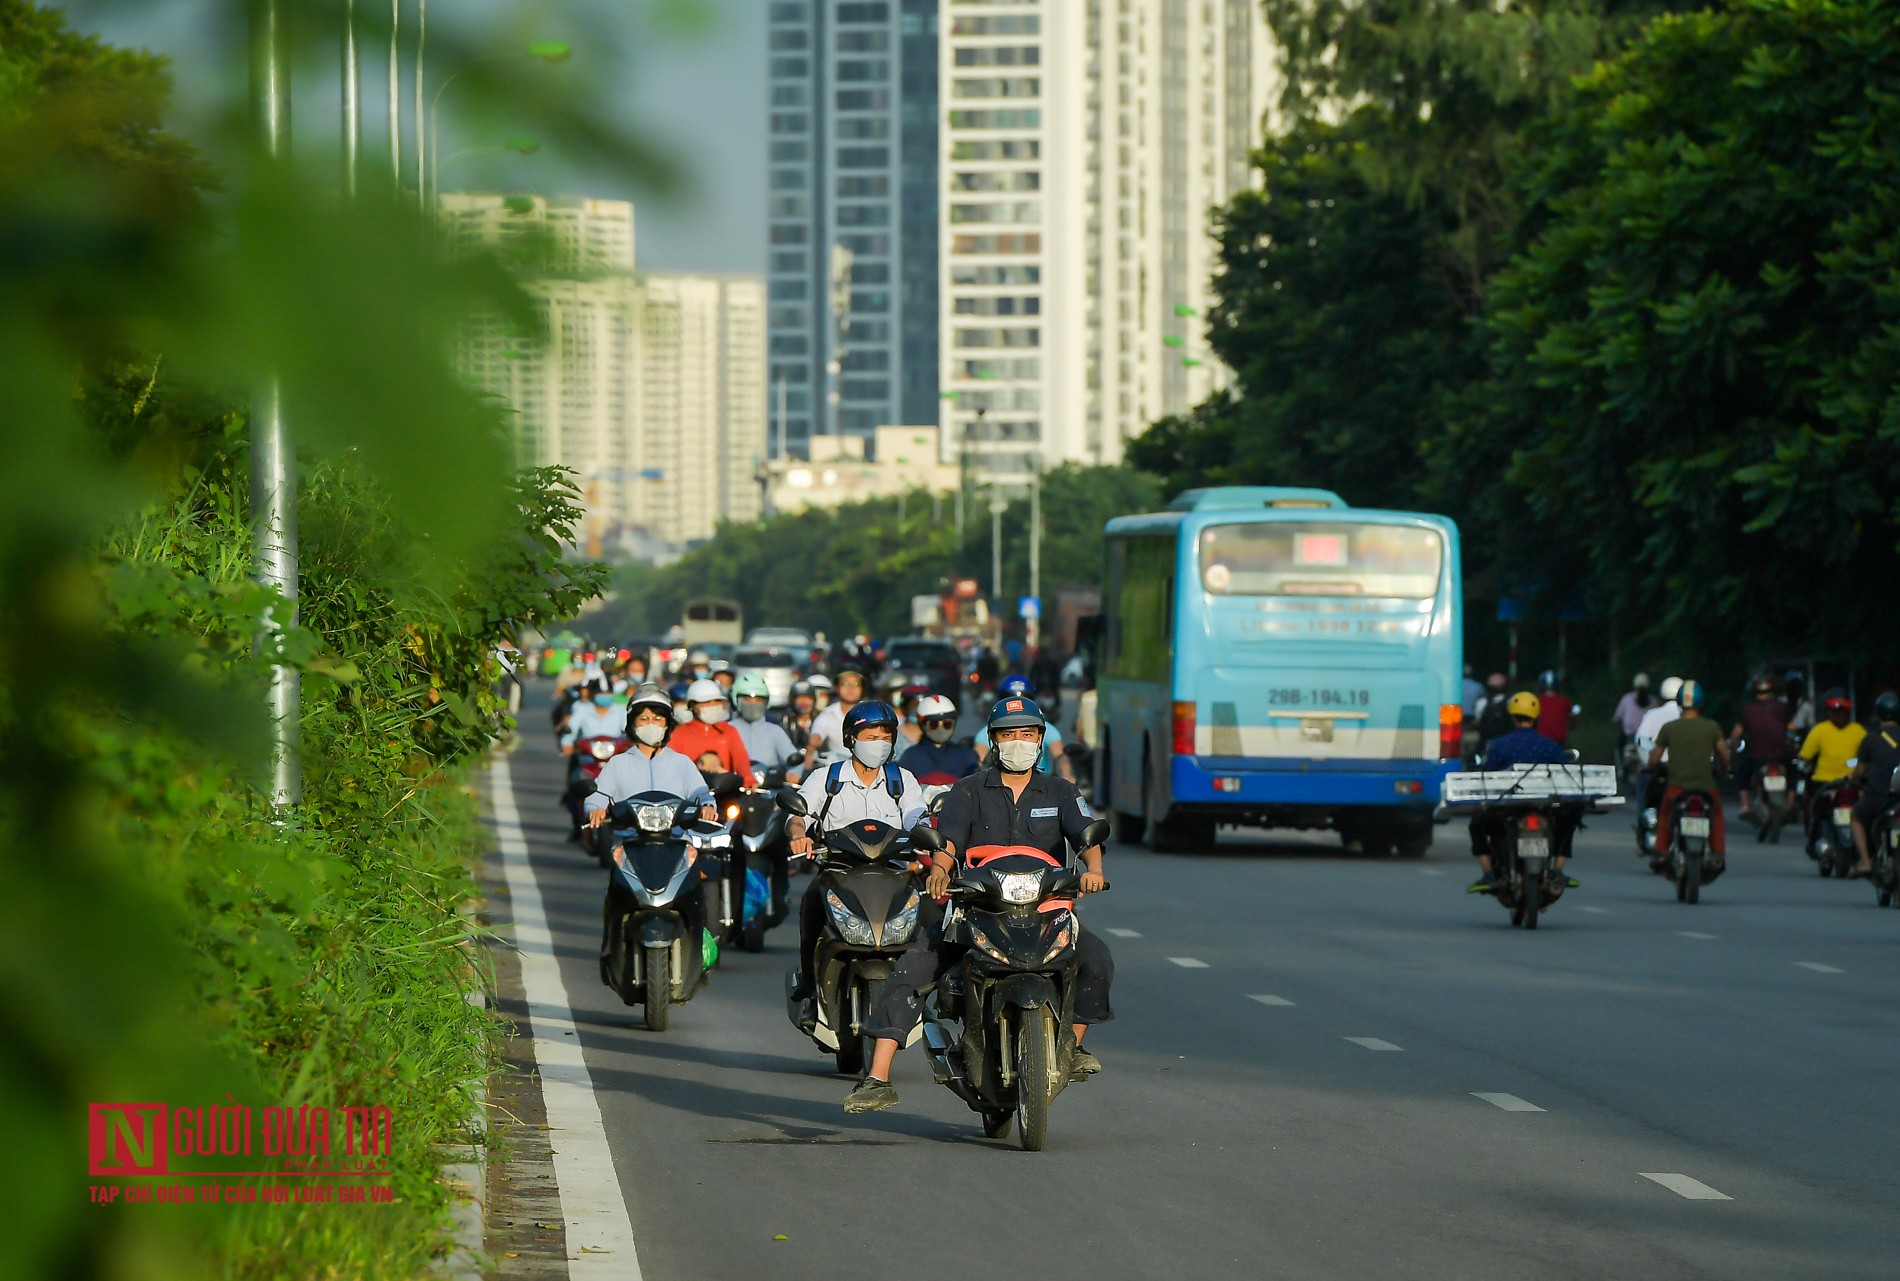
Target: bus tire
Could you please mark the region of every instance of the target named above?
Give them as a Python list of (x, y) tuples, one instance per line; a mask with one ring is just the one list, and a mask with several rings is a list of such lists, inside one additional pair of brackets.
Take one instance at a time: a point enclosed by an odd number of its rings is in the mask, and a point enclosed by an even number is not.
[(1419, 818), (1409, 818), (1402, 820), (1395, 826), (1394, 834), (1397, 856), (1404, 858), (1423, 858), (1432, 845), (1435, 835), (1435, 825), (1429, 814)]
[(1177, 816), (1164, 820), (1154, 817), (1160, 806), (1153, 771), (1146, 771), (1144, 778), (1144, 806), (1147, 816), (1147, 843), (1152, 851), (1159, 854), (1201, 852), (1214, 844), (1215, 824), (1211, 819)]
[(1142, 843), (1145, 831), (1145, 820), (1144, 815), (1113, 809), (1114, 779), (1107, 741), (1105, 739), (1098, 756), (1099, 797), (1101, 808), (1113, 814), (1115, 839), (1120, 843), (1135, 845)]

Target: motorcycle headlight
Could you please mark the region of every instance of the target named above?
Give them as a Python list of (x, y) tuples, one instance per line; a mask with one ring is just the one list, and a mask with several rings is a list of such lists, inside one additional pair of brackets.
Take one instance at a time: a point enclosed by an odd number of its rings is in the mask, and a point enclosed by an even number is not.
[(875, 943), (871, 925), (851, 910), (835, 891), (826, 891), (826, 901), (832, 920), (846, 941), (855, 946), (870, 946)]
[(999, 877), (999, 894), (1005, 902), (1018, 905), (1032, 903), (1039, 899), (1042, 883), (1041, 874), (1036, 872), (1006, 873)]
[(590, 747), (591, 753), (596, 760), (603, 761), (611, 759), (615, 754), (614, 744), (608, 740), (595, 740)]
[(725, 819), (728, 823), (736, 821), (740, 817), (741, 811), (740, 805), (736, 803), (729, 803), (725, 809)]
[(908, 942), (916, 930), (921, 902), (920, 897), (914, 890), (904, 908), (886, 923), (883, 933), (883, 940), (886, 945), (895, 945)]
[(656, 834), (670, 831), (674, 823), (675, 807), (667, 803), (654, 803), (640, 806), (636, 812), (637, 823), (641, 831), (651, 834)]

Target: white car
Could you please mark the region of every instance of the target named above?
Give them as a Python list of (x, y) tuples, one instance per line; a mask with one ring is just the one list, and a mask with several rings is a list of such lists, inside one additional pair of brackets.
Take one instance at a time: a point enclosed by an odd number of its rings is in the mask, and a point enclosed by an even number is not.
[(731, 661), (731, 668), (736, 672), (751, 672), (760, 676), (766, 683), (768, 690), (768, 706), (780, 709), (789, 703), (792, 685), (800, 677), (802, 669), (801, 652), (779, 647), (756, 647), (748, 645), (736, 651)]
[(811, 634), (800, 629), (767, 627), (753, 629), (746, 637), (743, 645), (747, 648), (772, 648), (788, 650), (800, 655), (809, 654), (814, 644)]

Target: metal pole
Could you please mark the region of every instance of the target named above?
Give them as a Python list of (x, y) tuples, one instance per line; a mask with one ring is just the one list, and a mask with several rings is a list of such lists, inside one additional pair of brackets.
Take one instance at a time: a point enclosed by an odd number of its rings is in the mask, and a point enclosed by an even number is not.
[[(251, 414), (252, 447), (251, 492), (255, 572), (260, 585), (277, 589), (286, 603), (260, 619), (259, 649), (275, 650), (275, 634), (296, 622), (298, 576), (294, 450), (282, 413), (281, 383), (273, 371), (265, 375), (254, 395)], [(290, 158), (290, 42), (280, 0), (250, 0), (249, 31), (251, 120), (258, 173), (274, 175)], [(298, 805), (301, 798), (299, 746), (300, 674), (294, 666), (272, 663), (268, 699), (271, 733), (270, 802), (278, 810)]]
[(418, 0), (417, 13), (418, 24), (415, 55), (413, 123), (415, 148), (417, 155), (416, 167), (418, 207), (426, 213), (428, 209), (428, 157), (426, 152), (425, 81), (426, 14), (427, 0)]
[(992, 521), (992, 598), (1000, 603), (1003, 599), (1002, 586), (1002, 558), (1001, 527), (1002, 515), (1007, 505), (1005, 501), (998, 496), (993, 485), (990, 506)]
[(341, 32), (342, 38), (342, 184), (344, 199), (353, 202), (357, 196), (360, 137), (360, 91), (358, 53), (355, 28), (355, 0), (342, 0)]
[(787, 383), (782, 371), (777, 380), (777, 413), (775, 457), (782, 462), (786, 456), (787, 422)]
[(391, 0), (391, 18), (387, 94), (389, 146), (393, 194), (400, 200), (402, 179), (400, 51), (399, 40), (401, 0)]
[(1029, 541), (1029, 595), (1038, 602), (1038, 615), (1027, 622), (1026, 638), (1031, 647), (1038, 647), (1041, 617), (1040, 566), (1041, 519), (1040, 482), (1040, 454), (1031, 454), (1031, 507)]

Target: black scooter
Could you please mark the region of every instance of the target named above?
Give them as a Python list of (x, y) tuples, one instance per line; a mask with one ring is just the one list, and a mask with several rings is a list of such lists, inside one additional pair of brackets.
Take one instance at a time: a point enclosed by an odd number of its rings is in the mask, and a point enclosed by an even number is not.
[(698, 803), (661, 792), (647, 792), (609, 805), (607, 825), (614, 831), (604, 905), (600, 976), (627, 1005), (643, 1005), (646, 1026), (652, 1031), (665, 1031), (671, 1005), (687, 1002), (709, 980), (708, 951), (716, 964), (716, 950), (707, 947), (710, 889), (725, 884), (725, 868), (733, 837), (727, 825), (701, 821)]
[[(980, 1114), (986, 1136), (1001, 1137), (1015, 1120), (1023, 1149), (1037, 1152), (1046, 1145), (1049, 1106), (1069, 1082), (1076, 1045), (1073, 1030), (1079, 924), (1072, 906), (1084, 869), (1062, 865), (1040, 850), (1025, 846), (1000, 852), (976, 867), (966, 867), (949, 888), (955, 910), (945, 921), (945, 941), (969, 946), (964, 960), (926, 997), (923, 1034), (934, 1077)], [(1097, 820), (1083, 831), (1079, 849), (1102, 843), (1110, 833), (1107, 820)], [(935, 830), (913, 834), (918, 844), (934, 850), (943, 846)]]
[[(788, 1016), (822, 1051), (833, 1054), (840, 1074), (861, 1074), (869, 1056), (869, 1040), (864, 1031), (874, 986), (887, 978), (916, 935), (923, 906), (920, 869), (911, 852), (921, 840), (934, 849), (943, 844), (934, 829), (922, 825), (908, 833), (876, 820), (860, 820), (820, 835), (822, 843), (815, 884), (826, 905), (825, 927), (813, 945), (813, 955), (799, 958), (813, 976), (814, 997), (808, 1001), (792, 998), (788, 974)], [(805, 797), (794, 788), (780, 790), (776, 802), (787, 814), (809, 817)]]
[(1659, 853), (1658, 858), (1664, 860), (1664, 871), (1675, 885), (1678, 902), (1698, 904), (1701, 887), (1715, 880), (1723, 869), (1723, 864), (1711, 862), (1708, 848), (1712, 830), (1714, 809), (1720, 804), (1719, 797), (1708, 792), (1698, 790), (1682, 792), (1673, 802), (1670, 818), (1670, 843), (1668, 849)]
[[(785, 767), (773, 766), (765, 771), (759, 788), (746, 790), (726, 806), (728, 819), (734, 826), (736, 840), (732, 865), (740, 919), (730, 940), (749, 953), (763, 952), (766, 931), (783, 922), (789, 912), (790, 847), (786, 813), (777, 805), (776, 793), (784, 783), (785, 769), (802, 763), (803, 753), (794, 752)], [(770, 888), (764, 913), (748, 917), (744, 911), (747, 869), (758, 870), (766, 876)]]

